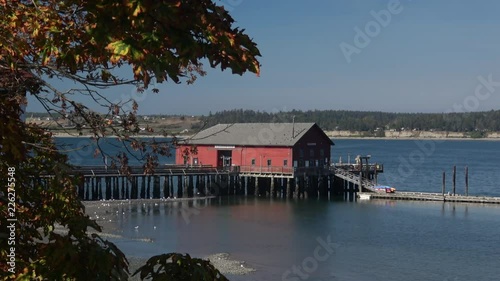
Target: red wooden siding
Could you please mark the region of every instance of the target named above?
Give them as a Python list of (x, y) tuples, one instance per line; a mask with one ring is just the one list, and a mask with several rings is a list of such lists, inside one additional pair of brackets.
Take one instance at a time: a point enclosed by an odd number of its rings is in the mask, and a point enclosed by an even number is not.
[[(283, 166), (286, 159), (288, 167), (292, 165), (292, 147), (240, 147), (236, 146), (233, 148), (217, 148), (213, 145), (210, 146), (206, 145), (199, 145), (197, 148), (197, 154), (189, 154), (188, 159), (188, 164), (192, 165), (196, 163), (192, 162), (197, 159), (197, 165), (205, 165), (220, 166), (217, 150), (230, 150), (232, 155), (231, 164), (238, 166), (252, 166), (252, 160), (255, 160), (255, 166), (268, 166), (268, 160), (271, 160), (271, 166)], [(176, 151), (176, 164), (182, 165), (184, 162), (183, 152), (185, 149), (189, 150), (190, 146), (180, 146)]]
[[(331, 141), (317, 125), (313, 125), (293, 146), (247, 146), (241, 145), (227, 146), (229, 145), (221, 146), (214, 144), (201, 144), (197, 145), (197, 154), (188, 155), (186, 163), (184, 157), (184, 151), (189, 151), (192, 146), (186, 145), (178, 147), (176, 151), (176, 164), (181, 165), (185, 164), (194, 165), (208, 165), (216, 167), (225, 166), (229, 162), (223, 163), (221, 159), (230, 155), (231, 161), (230, 165), (244, 167), (281, 167), (285, 166), (285, 161), (287, 167), (293, 167), (295, 164), (299, 167), (308, 166), (313, 167), (317, 166), (321, 167), (330, 164), (331, 146)], [(297, 134), (302, 134), (298, 131)]]

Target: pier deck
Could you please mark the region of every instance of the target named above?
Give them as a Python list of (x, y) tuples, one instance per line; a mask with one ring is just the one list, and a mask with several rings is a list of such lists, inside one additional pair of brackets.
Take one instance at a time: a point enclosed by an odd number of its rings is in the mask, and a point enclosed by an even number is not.
[(457, 202), (466, 203), (475, 203), (496, 204), (500, 204), (500, 197), (475, 196), (453, 195), (438, 193), (414, 192), (397, 192), (393, 193), (371, 192), (365, 192), (361, 193), (358, 193), (358, 197), (362, 197), (372, 199), (404, 200), (425, 201)]

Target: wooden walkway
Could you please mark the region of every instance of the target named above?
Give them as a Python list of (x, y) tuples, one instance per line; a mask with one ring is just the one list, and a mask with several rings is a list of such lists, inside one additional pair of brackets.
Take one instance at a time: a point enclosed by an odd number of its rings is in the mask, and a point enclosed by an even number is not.
[(428, 201), (454, 202), (469, 203), (497, 204), (500, 204), (500, 197), (475, 196), (453, 195), (444, 194), (438, 193), (414, 192), (397, 192), (393, 193), (373, 192), (364, 192), (362, 193), (358, 193), (358, 198), (375, 199), (398, 200)]
[[(359, 185), (360, 181), (360, 176), (352, 172), (343, 169), (337, 168), (334, 171), (336, 177), (338, 177), (346, 181), (356, 185)], [(374, 189), (375, 185), (376, 184), (372, 181), (364, 178), (361, 179), (362, 190), (370, 192), (375, 192), (377, 191)]]

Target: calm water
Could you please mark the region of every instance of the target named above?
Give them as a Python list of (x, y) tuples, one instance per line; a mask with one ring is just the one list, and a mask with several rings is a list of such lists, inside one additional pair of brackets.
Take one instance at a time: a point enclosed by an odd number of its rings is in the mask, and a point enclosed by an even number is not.
[[(500, 280), (500, 207), (492, 205), (437, 203), (374, 200), (366, 202), (358, 202), (299, 200), (277, 200), (235, 197), (188, 202), (130, 203), (114, 207), (110, 214), (112, 221), (118, 225), (122, 237), (112, 240), (129, 255), (143, 257), (174, 251), (200, 256), (223, 252), (230, 253), (235, 259), (242, 260), (258, 271), (246, 276), (230, 276), (231, 280), (435, 280), (443, 281), (470, 280)], [(352, 161), (357, 154), (371, 154), (373, 162), (383, 163), (386, 171), (379, 181), (396, 186), (400, 190), (441, 191), (441, 172), (446, 170), (450, 189), (452, 165), (458, 165), (457, 190), (463, 192), (463, 166), (469, 165), (471, 193), (500, 196), (498, 184), (500, 180), (498, 160), (500, 156), (500, 142), (474, 141), (451, 141), (429, 144), (422, 149), (422, 144), (413, 141), (359, 140), (336, 140), (332, 159), (347, 162), (349, 153)], [(92, 156), (79, 155), (72, 160), (87, 163)], [(82, 141), (73, 139), (57, 140), (68, 143)], [(142, 242), (141, 238), (150, 238), (153, 242)], [(162, 161), (172, 162), (171, 158)]]
[[(114, 240), (128, 255), (144, 257), (167, 252), (187, 252), (198, 257), (220, 252), (230, 253), (236, 259), (243, 260), (258, 271), (246, 276), (230, 276), (230, 280), (302, 280), (295, 274), (283, 275), (287, 270), (293, 271), (294, 267), (301, 268), (306, 280), (441, 280), (498, 280), (500, 255), (500, 207), (493, 206), (441, 204), (435, 203), (374, 201), (358, 203), (318, 201), (294, 201), (245, 198), (223, 198), (186, 203), (133, 204), (117, 207), (112, 212), (119, 211), (120, 215), (115, 218), (124, 238)], [(147, 244), (133, 239), (150, 238), (153, 242)], [(326, 250), (319, 241), (333, 243)], [(314, 259), (315, 251), (319, 251), (320, 260)]]

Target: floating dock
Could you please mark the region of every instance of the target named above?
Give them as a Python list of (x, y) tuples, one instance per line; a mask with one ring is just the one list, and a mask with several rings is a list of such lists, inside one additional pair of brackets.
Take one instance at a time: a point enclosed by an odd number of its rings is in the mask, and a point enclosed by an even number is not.
[(474, 196), (454, 195), (438, 193), (414, 192), (397, 192), (393, 193), (373, 192), (363, 192), (357, 194), (358, 198), (363, 200), (370, 199), (402, 200), (423, 201), (431, 201), (452, 202), (471, 203), (494, 204), (500, 204), (500, 197)]

